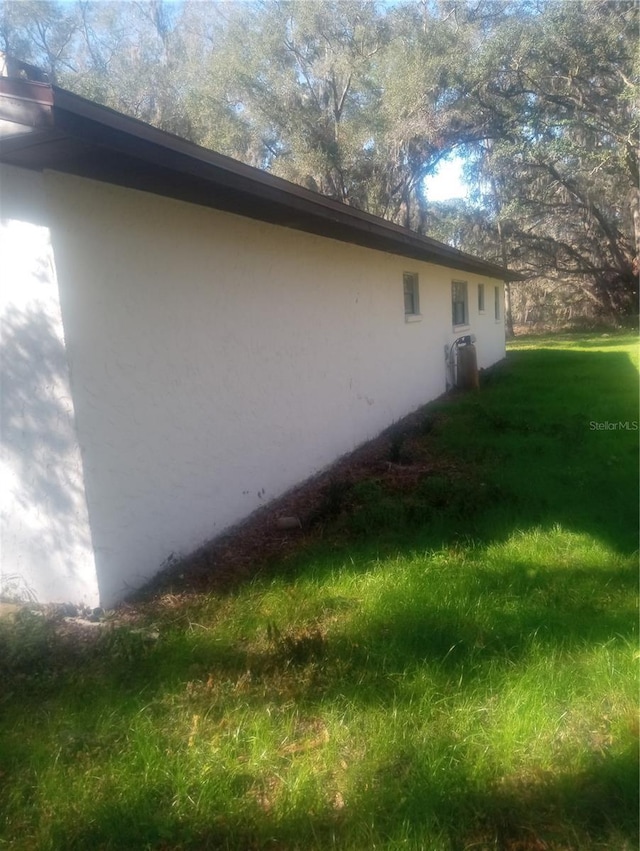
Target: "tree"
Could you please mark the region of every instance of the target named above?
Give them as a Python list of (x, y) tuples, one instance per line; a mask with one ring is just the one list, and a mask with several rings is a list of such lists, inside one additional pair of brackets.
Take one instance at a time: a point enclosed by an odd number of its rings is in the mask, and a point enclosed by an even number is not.
[[(106, 3), (78, 0), (74, 5), (46, 0), (5, 1), (0, 24), (0, 46), (17, 57), (44, 66), (52, 80), (83, 95), (310, 188), (520, 270), (554, 303), (559, 292), (598, 313), (637, 312), (640, 197), (638, 174), (638, 6), (634, 0), (416, 0), (389, 6), (370, 0), (257, 0), (244, 3), (148, 0)], [(475, 192), (472, 206), (432, 205), (423, 193), (424, 178), (452, 151), (464, 155)]]
[(488, 40), (476, 68), (470, 111), (479, 129), (485, 123), (491, 131), (467, 148), (474, 159), (478, 201), (509, 236), (504, 248), (508, 261), (534, 278), (562, 279), (579, 289), (601, 314), (637, 313), (637, 229), (634, 235), (634, 212), (638, 203), (638, 153), (634, 142), (638, 137), (636, 46), (638, 11), (636, 4), (591, 0), (587, 2), (543, 3), (542, 12), (504, 21)]
[(66, 70), (75, 71), (71, 58), (79, 30), (77, 10), (72, 8), (67, 12), (57, 3), (46, 0), (23, 0), (23, 2), (7, 2), (3, 4), (0, 20), (0, 50), (21, 60), (38, 65), (46, 72), (50, 81), (55, 83), (62, 72)]

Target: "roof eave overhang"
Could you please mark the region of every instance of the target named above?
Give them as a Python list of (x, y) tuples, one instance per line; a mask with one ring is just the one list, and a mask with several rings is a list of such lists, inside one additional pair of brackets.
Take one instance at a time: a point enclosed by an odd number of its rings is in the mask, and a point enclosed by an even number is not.
[(520, 276), (499, 265), (487, 262), (376, 217), (204, 148), (56, 87), (19, 79), (0, 78), (0, 161), (36, 170), (52, 169), (165, 196), (354, 244), (497, 279), (517, 280)]

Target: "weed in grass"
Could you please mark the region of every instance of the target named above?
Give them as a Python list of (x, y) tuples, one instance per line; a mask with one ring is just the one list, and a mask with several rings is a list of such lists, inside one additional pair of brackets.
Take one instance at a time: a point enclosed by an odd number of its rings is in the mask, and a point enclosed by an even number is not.
[(274, 623), (269, 622), (267, 626), (267, 633), (268, 641), (272, 645), (275, 658), (285, 665), (305, 665), (312, 661), (321, 660), (325, 652), (325, 637), (318, 628), (305, 628), (301, 630), (281, 632)]
[(39, 612), (35, 612), (26, 608), (18, 611), (10, 617), (0, 621), (0, 681), (11, 674), (15, 676), (30, 676), (43, 673), (47, 667), (50, 655), (53, 629), (52, 623)]
[(401, 463), (403, 458), (403, 448), (405, 443), (406, 437), (405, 435), (399, 432), (395, 432), (392, 436), (390, 441), (388, 455), (388, 460), (393, 463)]
[(350, 484), (340, 479), (331, 478), (325, 489), (321, 500), (318, 506), (310, 518), (309, 522), (311, 526), (327, 523), (339, 517), (343, 509), (350, 490)]
[(427, 436), (435, 433), (439, 426), (439, 421), (436, 415), (432, 414), (426, 414), (421, 419), (419, 426), (419, 433), (423, 436)]

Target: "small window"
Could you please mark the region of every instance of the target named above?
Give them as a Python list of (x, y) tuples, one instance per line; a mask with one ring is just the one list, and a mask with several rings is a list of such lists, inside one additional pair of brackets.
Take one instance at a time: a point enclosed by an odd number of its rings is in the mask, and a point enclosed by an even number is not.
[(500, 320), (501, 316), (501, 289), (498, 285), (494, 289), (494, 295), (495, 317), (496, 320)]
[(454, 281), (452, 284), (452, 318), (454, 326), (464, 325), (468, 324), (468, 290), (466, 282)]
[(404, 289), (404, 304), (405, 316), (415, 316), (419, 315), (419, 289), (418, 274), (405, 272), (403, 275)]
[(485, 313), (485, 287), (484, 283), (478, 283), (478, 313)]

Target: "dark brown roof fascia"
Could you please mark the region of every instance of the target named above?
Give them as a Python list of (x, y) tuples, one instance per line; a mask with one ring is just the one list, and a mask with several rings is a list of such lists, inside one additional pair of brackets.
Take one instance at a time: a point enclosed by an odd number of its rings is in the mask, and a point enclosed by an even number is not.
[[(74, 156), (60, 159), (58, 169), (211, 207), (359, 245), (505, 280), (519, 278), (517, 274), (414, 232), (187, 141), (59, 88), (40, 83), (0, 78), (0, 116), (33, 127), (50, 127), (56, 139), (69, 138)], [(39, 144), (20, 162), (32, 168), (56, 168), (56, 162), (48, 160), (42, 140), (32, 139)], [(30, 145), (28, 135), (2, 145), (0, 160), (12, 161), (3, 152)], [(93, 156), (77, 156), (78, 142), (86, 152), (95, 151)]]
[(45, 84), (29, 83), (29, 90), (32, 86), (37, 88), (36, 92), (26, 91), (23, 81), (4, 78), (0, 78), (0, 88), (1, 102), (0, 117), (8, 121), (31, 128), (52, 128), (54, 124), (53, 111), (53, 94), (50, 86)]

